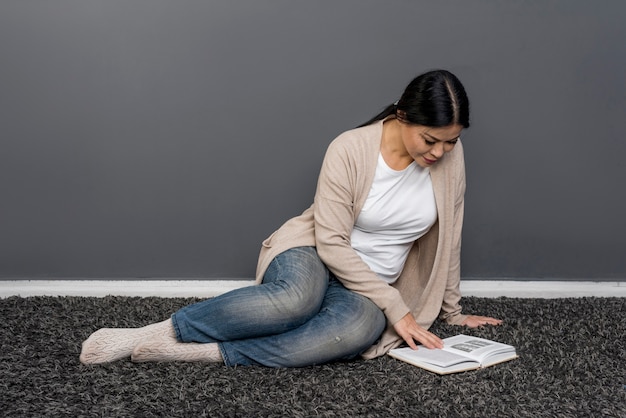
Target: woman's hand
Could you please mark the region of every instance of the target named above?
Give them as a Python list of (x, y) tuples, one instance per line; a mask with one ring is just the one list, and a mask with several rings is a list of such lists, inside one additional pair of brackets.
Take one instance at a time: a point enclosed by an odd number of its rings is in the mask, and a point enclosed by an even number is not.
[(502, 324), (502, 320), (497, 319), (490, 317), (480, 316), (474, 315), (470, 315), (460, 324), (467, 326), (471, 328), (481, 327), (485, 325), (498, 325)]
[(428, 348), (443, 348), (443, 341), (438, 337), (417, 324), (411, 313), (408, 313), (400, 320), (393, 325), (395, 331), (412, 349), (416, 350), (417, 348), (416, 340)]

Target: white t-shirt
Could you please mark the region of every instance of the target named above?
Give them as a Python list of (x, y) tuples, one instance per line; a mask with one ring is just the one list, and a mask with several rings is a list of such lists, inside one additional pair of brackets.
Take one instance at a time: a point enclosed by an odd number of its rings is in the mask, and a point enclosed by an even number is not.
[(402, 271), (407, 256), (414, 241), (426, 233), (436, 221), (437, 217), (436, 205), (429, 170), (413, 162), (405, 170), (397, 171), (390, 168), (379, 153), (375, 177), (366, 201), (356, 221), (351, 236), (351, 245), (372, 270), (389, 283), (395, 282)]

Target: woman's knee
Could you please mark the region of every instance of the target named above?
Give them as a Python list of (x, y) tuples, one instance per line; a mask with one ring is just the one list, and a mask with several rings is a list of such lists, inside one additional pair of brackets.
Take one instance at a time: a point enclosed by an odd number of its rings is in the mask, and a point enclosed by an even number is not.
[(367, 313), (363, 316), (346, 317), (338, 318), (324, 307), (316, 318), (318, 331), (306, 334), (307, 342), (302, 341), (298, 344), (288, 344), (293, 350), (289, 353), (282, 353), (272, 358), (272, 362), (263, 364), (274, 367), (303, 367), (336, 361), (353, 359), (373, 345), (385, 329), (386, 320), (382, 311)]
[(329, 274), (327, 269), (317, 255), (314, 247), (298, 247), (284, 252), (275, 258), (270, 265), (265, 275), (263, 283), (266, 287), (270, 301), (280, 312), (292, 317), (309, 317), (319, 311), (328, 285)]
[(351, 345), (358, 348), (358, 354), (373, 344), (380, 336), (383, 332), (386, 326), (386, 318), (384, 314), (374, 303), (367, 299), (360, 305), (360, 309), (356, 310), (352, 320), (351, 325), (348, 329), (343, 338), (346, 340), (346, 344)]
[(303, 291), (300, 289), (295, 289), (290, 286), (284, 286), (280, 283), (274, 283), (268, 286), (273, 288), (268, 294), (268, 301), (271, 308), (279, 316), (289, 320), (289, 322), (297, 322), (302, 323), (314, 316), (319, 311), (323, 297), (317, 295), (313, 292)]
[(338, 358), (352, 358), (369, 348), (382, 334), (386, 326), (386, 319), (384, 313), (368, 298), (350, 292), (348, 299), (324, 308), (325, 313), (336, 320), (334, 326), (329, 326), (328, 330), (334, 332), (327, 341), (331, 352), (336, 352)]

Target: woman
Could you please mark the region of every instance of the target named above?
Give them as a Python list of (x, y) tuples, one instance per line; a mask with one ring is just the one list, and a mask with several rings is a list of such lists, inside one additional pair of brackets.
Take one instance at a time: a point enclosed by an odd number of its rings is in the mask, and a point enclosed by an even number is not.
[(182, 308), (165, 321), (135, 329), (102, 329), (94, 333), (84, 342), (80, 360), (86, 364), (104, 363), (130, 356), (135, 361), (202, 361), (223, 362), (228, 365), (261, 365), (273, 367), (297, 367), (357, 357), (374, 358), (404, 343), (415, 349), (418, 342), (429, 348), (442, 348), (442, 340), (427, 330), (438, 317), (452, 324), (474, 327), (501, 324), (497, 318), (461, 314), (459, 283), (460, 279), (460, 254), (465, 185), (463, 150), (459, 140), (462, 130), (469, 127), (469, 102), (463, 86), (453, 74), (442, 69), (421, 74), (409, 84), (400, 99), (361, 127), (344, 133), (331, 143), (324, 158), (313, 205), (302, 214), (288, 221), (263, 242), (257, 266), (257, 285), (240, 289)]

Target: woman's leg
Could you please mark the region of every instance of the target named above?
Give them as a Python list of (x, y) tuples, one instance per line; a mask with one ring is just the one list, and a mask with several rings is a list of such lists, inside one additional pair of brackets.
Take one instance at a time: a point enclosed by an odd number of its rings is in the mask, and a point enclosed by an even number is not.
[(315, 247), (298, 247), (286, 251), (278, 255), (269, 266), (261, 285), (237, 289), (222, 295), (183, 308), (171, 315), (178, 341), (204, 343), (230, 341), (284, 333), (301, 325), (307, 321), (319, 311), (328, 285), (329, 277), (328, 270), (318, 257)]
[(84, 364), (99, 364), (112, 362), (130, 356), (134, 347), (142, 341), (150, 339), (155, 339), (175, 341), (175, 334), (171, 319), (169, 319), (158, 323), (139, 328), (102, 328), (91, 334), (88, 339), (83, 342), (81, 352), (79, 359)]
[[(328, 284), (328, 271), (319, 258), (314, 247), (301, 247), (286, 251), (275, 258), (265, 274), (263, 284), (235, 290), (226, 294), (181, 309), (168, 320), (141, 328), (123, 329), (102, 329), (94, 332), (83, 344), (80, 360), (86, 364), (105, 363), (128, 357), (138, 345), (149, 343), (141, 350), (137, 350), (133, 358), (138, 361), (151, 361), (157, 353), (164, 350), (174, 351), (179, 349), (177, 341), (206, 343), (239, 338), (246, 338), (283, 332), (296, 327), (305, 322), (319, 310)], [(193, 358), (203, 359), (205, 351), (212, 362), (216, 359), (213, 346), (200, 347), (188, 346), (186, 350), (194, 349)]]
[(226, 365), (262, 365), (272, 367), (298, 367), (329, 362), (335, 360), (353, 358), (368, 348), (380, 337), (386, 326), (386, 319), (381, 310), (369, 299), (346, 289), (335, 278), (329, 285), (319, 313), (298, 328), (277, 335), (234, 341), (223, 342), (219, 344)]

